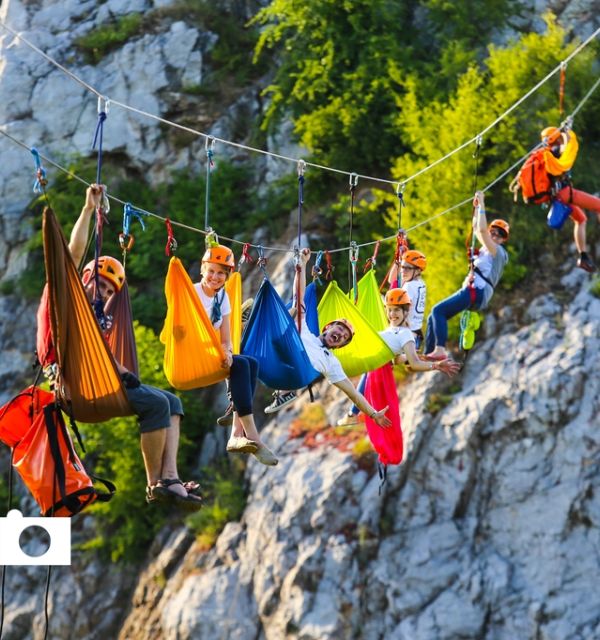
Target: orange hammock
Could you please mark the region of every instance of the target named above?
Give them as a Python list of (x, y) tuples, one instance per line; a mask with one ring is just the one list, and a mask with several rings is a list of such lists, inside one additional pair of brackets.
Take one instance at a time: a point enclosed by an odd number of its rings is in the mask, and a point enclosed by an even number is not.
[(165, 344), (163, 367), (168, 381), (176, 389), (185, 390), (212, 385), (228, 377), (230, 370), (222, 368), (221, 364), (225, 357), (221, 345), (221, 341), (210, 320), (188, 274), (178, 258), (172, 256), (165, 282), (165, 293), (167, 301), (167, 316), (159, 339)]
[(70, 254), (67, 243), (52, 209), (46, 207), (43, 216), (43, 237), (47, 286), (44, 294), (47, 298), (50, 330), (58, 371), (56, 394), (59, 401), (72, 412), (75, 419), (88, 423), (102, 422), (111, 418), (132, 414), (114, 359), (105, 341), (84, 290), (79, 274)]
[(241, 315), (242, 299), (242, 287), (241, 276), (239, 272), (234, 272), (226, 282), (225, 289), (228, 295), (231, 305), (230, 326), (230, 330), (233, 353), (240, 354), (240, 349), (242, 329)]

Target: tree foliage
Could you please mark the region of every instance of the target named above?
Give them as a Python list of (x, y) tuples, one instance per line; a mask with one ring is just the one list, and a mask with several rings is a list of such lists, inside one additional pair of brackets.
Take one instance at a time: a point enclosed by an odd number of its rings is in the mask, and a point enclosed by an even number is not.
[(319, 160), (347, 170), (361, 172), (386, 170), (393, 156), (407, 147), (395, 124), (397, 109), (403, 110), (406, 74), (418, 73), (422, 83), (433, 93), (441, 87), (452, 86), (457, 70), (473, 60), (493, 32), (504, 27), (511, 12), (518, 4), (515, 0), (490, 0), (486, 2), (450, 3), (437, 0), (274, 0), (256, 15), (254, 22), (264, 26), (258, 41), (255, 58), (259, 59), (267, 51), (277, 51), (278, 64), (273, 81), (266, 91), (270, 101), (263, 127), (272, 128), (284, 117), (292, 117), (298, 138)]

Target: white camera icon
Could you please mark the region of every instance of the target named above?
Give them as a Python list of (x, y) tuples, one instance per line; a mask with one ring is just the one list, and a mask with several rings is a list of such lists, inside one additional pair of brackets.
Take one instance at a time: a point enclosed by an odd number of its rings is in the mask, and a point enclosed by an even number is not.
[[(71, 565), (71, 523), (70, 518), (64, 517), (53, 518), (37, 517), (24, 517), (19, 510), (10, 510), (5, 517), (0, 517), (0, 565), (14, 566), (33, 565)], [(30, 555), (21, 548), (21, 535), (31, 527), (37, 527), (44, 530), (50, 536), (50, 544), (46, 551), (39, 555)]]

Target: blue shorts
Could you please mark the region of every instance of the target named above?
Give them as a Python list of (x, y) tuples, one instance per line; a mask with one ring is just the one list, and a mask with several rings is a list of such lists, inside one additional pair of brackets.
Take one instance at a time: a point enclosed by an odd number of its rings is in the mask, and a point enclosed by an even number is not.
[(178, 397), (171, 393), (142, 383), (138, 388), (125, 389), (126, 391), (130, 406), (138, 417), (140, 430), (141, 433), (149, 432), (170, 426), (170, 419), (172, 415), (184, 415), (182, 403)]

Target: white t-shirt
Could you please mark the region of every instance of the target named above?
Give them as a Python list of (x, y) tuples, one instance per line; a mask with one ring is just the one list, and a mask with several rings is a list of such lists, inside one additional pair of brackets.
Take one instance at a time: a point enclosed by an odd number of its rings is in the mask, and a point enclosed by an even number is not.
[(207, 313), (209, 320), (211, 319), (213, 307), (216, 299), (217, 299), (221, 306), (221, 319), (212, 325), (215, 329), (219, 329), (221, 326), (223, 317), (231, 313), (231, 307), (228, 295), (224, 288), (220, 290), (212, 297), (206, 295), (200, 282), (194, 284), (194, 287)]
[(403, 284), (401, 288), (409, 295), (411, 302), (411, 306), (408, 318), (408, 324), (411, 331), (417, 331), (421, 330), (423, 322), (426, 300), (426, 287), (425, 282), (421, 279), (412, 280)]
[(383, 340), (396, 356), (402, 353), (406, 344), (411, 341), (414, 342), (415, 338), (411, 329), (407, 327), (389, 327), (379, 333), (379, 334)]
[(333, 384), (341, 381), (347, 378), (347, 377), (337, 357), (327, 348), (323, 344), (319, 338), (310, 331), (304, 319), (302, 319), (300, 336), (309, 359), (313, 367), (319, 372), (326, 377), (329, 382)]

